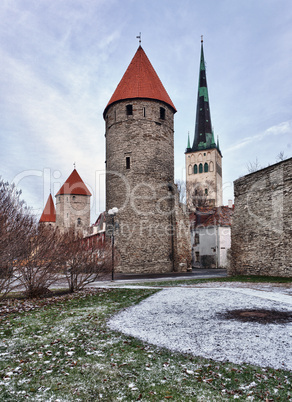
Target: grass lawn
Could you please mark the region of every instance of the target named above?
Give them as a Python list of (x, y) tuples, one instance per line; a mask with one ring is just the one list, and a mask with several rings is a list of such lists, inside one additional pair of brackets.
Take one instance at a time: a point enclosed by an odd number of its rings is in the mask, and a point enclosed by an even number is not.
[(292, 401), (291, 384), (291, 372), (253, 366), (218, 362), (197, 357), (170, 352), (109, 330), (106, 324), (108, 318), (120, 310), (138, 302), (157, 291), (150, 289), (110, 289), (98, 291), (91, 295), (80, 294), (80, 297), (66, 301), (56, 299), (54, 304), (40, 306), (32, 311), (4, 316), (0, 323), (0, 401), (137, 401), (161, 401), (169, 399), (175, 401), (222, 401), (226, 400), (279, 401)]
[[(285, 284), (289, 283), (292, 284), (292, 278), (264, 276), (259, 276), (253, 275), (251, 276), (234, 276), (220, 277), (200, 279), (185, 279), (179, 280), (181, 279), (166, 280), (162, 279), (157, 281), (152, 281), (138, 282), (131, 283), (131, 286), (133, 286), (166, 287), (180, 286), (191, 285), (202, 283), (215, 282), (234, 282), (257, 283), (270, 283)], [(119, 285), (119, 282), (116, 282), (115, 285)], [(123, 283), (121, 286), (125, 285)], [(216, 272), (213, 273), (216, 274)]]

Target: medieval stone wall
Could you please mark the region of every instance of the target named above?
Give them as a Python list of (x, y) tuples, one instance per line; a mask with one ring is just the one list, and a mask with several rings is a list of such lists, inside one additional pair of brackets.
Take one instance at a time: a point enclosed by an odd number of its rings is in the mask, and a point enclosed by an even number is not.
[(291, 245), (292, 239), (292, 158), (286, 160), (238, 179), (234, 182), (235, 202), (231, 240), (231, 261), (228, 270), (228, 274), (281, 276), (292, 277), (292, 249)]
[[(117, 102), (109, 107), (105, 116), (106, 124), (106, 210), (117, 207), (119, 212), (116, 218), (118, 225), (115, 238), (116, 250), (120, 257), (115, 271), (124, 273), (169, 272), (176, 270), (175, 251), (175, 245), (173, 233), (175, 202), (173, 194), (174, 166), (173, 119), (174, 112), (171, 107), (157, 100), (133, 99)], [(132, 114), (128, 114), (127, 106), (132, 105)], [(162, 107), (165, 114), (161, 114)]]
[(173, 218), (174, 229), (173, 233), (174, 237), (174, 261), (175, 271), (185, 272), (192, 269), (192, 261), (191, 238), (189, 212), (185, 205), (179, 202), (179, 195), (175, 186), (175, 206)]

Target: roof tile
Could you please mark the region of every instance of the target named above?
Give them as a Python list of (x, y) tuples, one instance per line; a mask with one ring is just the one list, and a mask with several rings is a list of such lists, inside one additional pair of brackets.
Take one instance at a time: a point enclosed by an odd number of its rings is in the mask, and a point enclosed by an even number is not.
[(163, 85), (143, 49), (140, 45), (131, 62), (112, 96), (105, 109), (104, 114), (105, 115), (107, 108), (112, 104), (118, 101), (127, 99), (140, 98), (152, 99), (159, 100), (169, 105), (176, 113), (176, 109)]
[(41, 223), (44, 222), (56, 222), (56, 212), (54, 204), (51, 193), (48, 198), (47, 202), (44, 209), (39, 222)]
[(61, 188), (55, 196), (67, 194), (72, 195), (83, 195), (90, 196), (92, 195), (84, 183), (77, 171), (75, 168)]

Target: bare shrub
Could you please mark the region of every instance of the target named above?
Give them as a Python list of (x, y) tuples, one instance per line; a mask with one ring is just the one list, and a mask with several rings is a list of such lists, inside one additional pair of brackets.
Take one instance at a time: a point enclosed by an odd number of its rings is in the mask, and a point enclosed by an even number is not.
[(18, 191), (14, 185), (0, 179), (0, 298), (6, 297), (5, 295), (19, 286), (18, 278), (14, 274), (14, 266), (24, 257), (28, 240), (30, 235), (30, 232), (35, 225), (34, 219), (26, 205), (25, 202), (20, 200), (21, 191)]
[(50, 293), (49, 287), (58, 280), (58, 275), (62, 269), (64, 261), (64, 257), (60, 246), (61, 242), (61, 236), (58, 230), (48, 226), (40, 225), (35, 227), (31, 231), (25, 252), (25, 254), (22, 259), (17, 262), (17, 276), (19, 281), (25, 289), (25, 293), (27, 297), (38, 297), (47, 293)]
[(79, 233), (72, 229), (71, 229), (63, 235), (63, 254), (65, 258), (64, 273), (68, 282), (70, 291), (73, 292), (83, 289), (87, 285), (101, 278), (106, 274), (110, 272), (111, 266), (111, 247), (109, 242), (104, 239), (104, 237), (92, 236), (84, 238)]

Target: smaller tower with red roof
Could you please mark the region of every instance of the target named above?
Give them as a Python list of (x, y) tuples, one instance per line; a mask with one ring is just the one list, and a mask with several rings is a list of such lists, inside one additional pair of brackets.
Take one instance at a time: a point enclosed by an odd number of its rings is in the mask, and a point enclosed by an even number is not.
[(74, 227), (78, 230), (86, 231), (90, 225), (90, 197), (92, 195), (86, 186), (75, 168), (56, 195), (56, 226), (62, 229), (72, 227)]
[(50, 194), (40, 219), (39, 222), (39, 223), (51, 226), (55, 226), (56, 222), (56, 212), (53, 200), (52, 195)]

